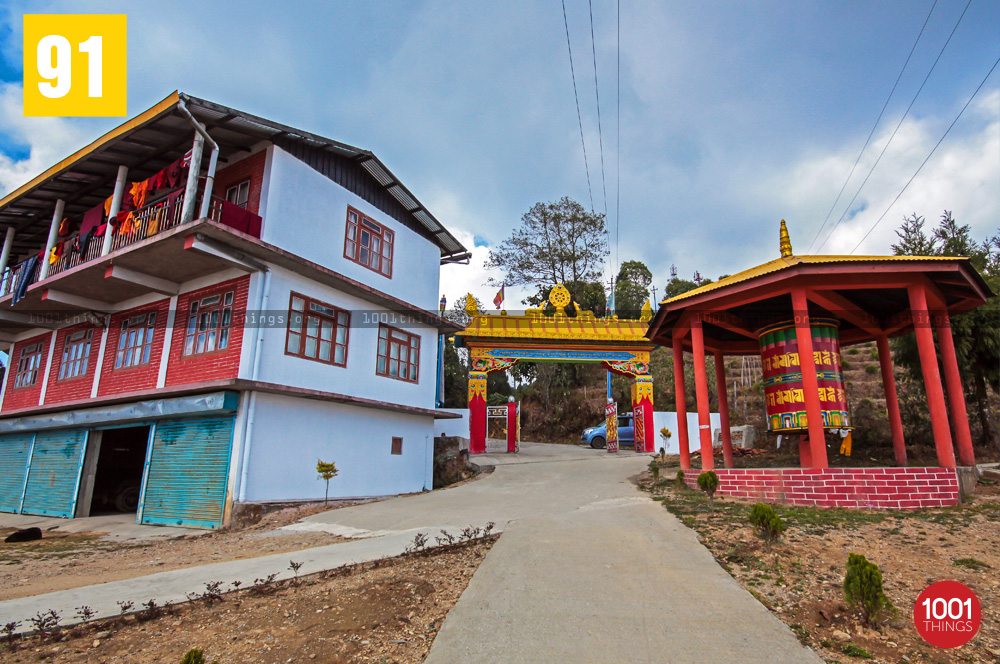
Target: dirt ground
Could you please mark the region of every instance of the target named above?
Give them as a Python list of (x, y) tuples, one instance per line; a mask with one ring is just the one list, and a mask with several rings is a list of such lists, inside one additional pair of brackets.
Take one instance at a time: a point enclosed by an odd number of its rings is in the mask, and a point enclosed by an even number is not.
[(495, 540), (494, 536), (469, 543), (432, 549), (372, 563), (367, 563), (302, 578), (298, 583), (274, 583), (168, 608), (151, 618), (146, 610), (120, 619), (90, 623), (45, 637), (35, 636), (0, 645), (0, 660), (10, 664), (44, 661), (78, 664), (115, 664), (178, 663), (192, 648), (203, 649), (205, 663), (232, 664), (250, 662), (263, 664), (300, 662), (405, 664), (422, 662), (448, 611), (454, 605)]
[[(674, 485), (675, 469), (664, 468), (656, 483), (647, 471), (639, 479), (640, 485), (699, 534), (699, 538), (728, 572), (828, 662), (848, 662), (866, 659), (858, 649), (852, 657), (844, 652), (851, 644), (869, 654), (872, 662), (1000, 662), (1000, 485), (981, 481), (973, 500), (959, 507), (903, 512), (788, 507), (775, 505), (775, 511), (788, 526), (782, 540), (768, 551), (747, 522), (751, 503), (717, 496), (712, 512), (703, 493)], [(982, 625), (970, 643), (953, 650), (942, 650), (925, 643), (914, 628), (913, 610), (917, 595), (931, 583), (946, 579), (958, 580), (976, 592), (982, 606)], [(882, 569), (885, 592), (899, 612), (877, 629), (863, 627), (860, 614), (847, 607), (842, 588), (848, 552), (863, 554)]]
[(2, 538), (14, 529), (0, 527), (0, 601), (129, 578), (186, 567), (293, 551), (344, 541), (341, 537), (322, 532), (308, 533), (276, 530), (307, 516), (331, 509), (336, 506), (311, 503), (266, 514), (259, 523), (244, 529), (206, 532), (193, 529), (189, 535), (148, 541), (120, 542), (103, 540), (100, 533), (75, 533), (45, 532), (42, 540), (13, 544), (2, 543)]

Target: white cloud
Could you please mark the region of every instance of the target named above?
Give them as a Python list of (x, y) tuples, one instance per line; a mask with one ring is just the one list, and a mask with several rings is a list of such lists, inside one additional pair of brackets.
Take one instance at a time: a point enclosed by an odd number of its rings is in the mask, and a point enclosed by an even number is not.
[(22, 105), (23, 94), (20, 84), (0, 83), (0, 137), (4, 137), (6, 143), (27, 146), (29, 152), (25, 159), (16, 159), (0, 151), (0, 195), (4, 195), (27, 182), (83, 145), (89, 134), (80, 122), (59, 118), (24, 117)]

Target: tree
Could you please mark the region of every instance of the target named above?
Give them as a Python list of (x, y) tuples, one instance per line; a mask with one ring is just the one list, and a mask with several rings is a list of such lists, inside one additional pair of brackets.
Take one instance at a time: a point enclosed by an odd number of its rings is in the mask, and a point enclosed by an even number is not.
[[(996, 324), (1000, 317), (1000, 297), (993, 295), (985, 305), (969, 312), (952, 317), (950, 321), (959, 369), (965, 391), (973, 396), (981, 444), (994, 443), (1000, 450), (1000, 439), (990, 403), (990, 392), (1000, 392), (1000, 327)], [(929, 237), (924, 231), (924, 218), (915, 214), (905, 218), (896, 233), (900, 241), (892, 245), (894, 253), (898, 255), (952, 256), (967, 256), (995, 293), (1000, 292), (1000, 235), (993, 236), (980, 243), (971, 238), (971, 228), (967, 225), (960, 225), (952, 216), (951, 212), (945, 210), (940, 222)], [(911, 334), (893, 340), (893, 353), (896, 363), (906, 369), (909, 378), (917, 384), (923, 386), (923, 377), (915, 337)]]
[(337, 475), (338, 471), (334, 462), (324, 462), (318, 459), (316, 469), (320, 479), (325, 480), (326, 486), (324, 503), (328, 503), (328, 493), (329, 481)]
[(672, 298), (699, 287), (695, 282), (678, 278), (674, 278), (669, 281), (666, 287), (665, 296), (667, 299)]
[(532, 285), (540, 290), (558, 283), (581, 282), (600, 282), (605, 258), (608, 253), (604, 215), (586, 211), (578, 202), (564, 196), (559, 202), (537, 203), (522, 217), (521, 227), (514, 230), (511, 236), (491, 252), (485, 266), (489, 269), (500, 269), (504, 274), (503, 279), (490, 279), (491, 285)]
[(630, 260), (622, 263), (615, 283), (615, 304), (616, 312), (621, 318), (638, 319), (643, 306), (649, 299), (650, 286), (652, 282), (652, 273), (643, 262), (636, 260)]

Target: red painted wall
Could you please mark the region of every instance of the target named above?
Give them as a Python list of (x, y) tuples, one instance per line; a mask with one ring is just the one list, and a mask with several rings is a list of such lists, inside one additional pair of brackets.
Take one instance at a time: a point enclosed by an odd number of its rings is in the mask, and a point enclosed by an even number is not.
[[(59, 330), (56, 341), (45, 400), (45, 404), (90, 398), (103, 329), (87, 324), (83, 324)], [(94, 328), (92, 343), (87, 368), (85, 375), (68, 379), (58, 380), (61, 363), (66, 340), (69, 335), (80, 330), (84, 330)]]
[[(164, 299), (145, 306), (118, 313), (112, 316), (107, 345), (98, 392), (98, 396), (118, 395), (139, 390), (152, 389), (156, 386), (167, 321), (169, 299)], [(121, 332), (122, 320), (132, 316), (153, 311), (157, 312), (150, 361), (146, 364), (126, 368), (114, 369), (115, 358)]]
[[(955, 468), (914, 467), (910, 468), (747, 469), (714, 469), (720, 480), (718, 493), (736, 498), (805, 506), (889, 509), (913, 509), (956, 505), (959, 501), (958, 477)], [(685, 482), (697, 490), (698, 468), (685, 473)]]
[(224, 199), (228, 188), (250, 179), (250, 184), (247, 205), (247, 209), (255, 214), (259, 214), (260, 197), (263, 184), (266, 150), (261, 151), (247, 157), (240, 161), (217, 170), (213, 187), (214, 195)]
[[(7, 411), (38, 406), (51, 339), (51, 332), (47, 332), (41, 335), (15, 343), (10, 353), (9, 366), (6, 377), (7, 385), (2, 410)], [(35, 385), (15, 389), (13, 386), (17, 371), (17, 367), (20, 360), (20, 350), (24, 347), (41, 341), (43, 345), (38, 376)]]
[[(178, 311), (171, 348), (165, 384), (171, 386), (221, 379), (238, 377), (241, 347), (244, 334), (243, 322), (244, 322), (250, 279), (249, 275), (181, 295), (178, 299)], [(187, 319), (191, 301), (217, 293), (223, 293), (234, 290), (233, 318), (227, 350), (207, 354), (183, 356)]]

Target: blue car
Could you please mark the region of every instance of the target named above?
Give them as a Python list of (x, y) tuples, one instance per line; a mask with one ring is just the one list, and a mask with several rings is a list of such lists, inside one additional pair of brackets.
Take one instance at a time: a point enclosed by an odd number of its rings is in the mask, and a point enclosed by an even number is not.
[[(581, 441), (583, 444), (587, 444), (594, 449), (601, 449), (606, 447), (607, 439), (607, 429), (606, 422), (602, 422), (599, 426), (588, 428), (584, 430)], [(629, 413), (618, 416), (618, 434), (620, 447), (630, 447), (634, 446), (633, 414)]]

